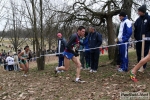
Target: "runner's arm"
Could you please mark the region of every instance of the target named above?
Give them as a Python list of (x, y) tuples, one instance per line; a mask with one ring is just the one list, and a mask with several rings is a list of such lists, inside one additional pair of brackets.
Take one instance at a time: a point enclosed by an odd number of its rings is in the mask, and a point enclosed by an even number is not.
[(25, 53), (23, 52), (22, 52), (18, 54), (18, 58), (23, 59), (25, 59), (21, 56)]

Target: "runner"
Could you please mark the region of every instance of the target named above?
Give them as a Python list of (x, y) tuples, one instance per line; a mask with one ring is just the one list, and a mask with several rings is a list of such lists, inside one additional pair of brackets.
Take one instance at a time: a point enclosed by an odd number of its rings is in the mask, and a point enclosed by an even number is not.
[[(81, 65), (79, 58), (76, 56), (79, 56), (78, 51), (79, 45), (79, 41), (80, 37), (83, 37), (85, 33), (85, 28), (83, 26), (79, 26), (78, 31), (77, 29), (77, 33), (72, 34), (66, 46), (66, 48), (63, 54), (64, 56), (64, 65), (66, 66), (56, 67), (55, 72), (56, 74), (58, 70), (59, 71), (62, 70), (66, 71), (68, 70), (70, 65), (69, 66), (70, 60), (70, 59), (74, 62), (77, 68), (76, 73), (76, 77), (75, 82), (79, 82), (80, 83), (85, 82), (83, 81), (78, 77), (80, 77)], [(73, 47), (75, 47), (75, 51), (74, 52)]]
[(26, 77), (28, 75), (26, 75), (29, 69), (29, 65), (27, 59), (29, 56), (29, 49), (30, 51), (29, 46), (25, 46), (24, 51), (19, 54), (18, 56), (20, 59), (19, 63), (20, 63), (21, 70), (24, 71), (23, 77), (24, 75)]
[(134, 80), (132, 81), (137, 82), (136, 75), (137, 71), (145, 64), (149, 61), (150, 61), (150, 50), (148, 54), (145, 58), (144, 58), (141, 60), (140, 61), (130, 72), (130, 76), (131, 80)]

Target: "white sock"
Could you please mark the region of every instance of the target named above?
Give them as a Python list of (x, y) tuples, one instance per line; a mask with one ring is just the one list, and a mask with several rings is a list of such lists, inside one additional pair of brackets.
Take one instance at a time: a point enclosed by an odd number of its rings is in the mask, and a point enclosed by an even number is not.
[(76, 81), (80, 80), (78, 79), (80, 78), (76, 78)]

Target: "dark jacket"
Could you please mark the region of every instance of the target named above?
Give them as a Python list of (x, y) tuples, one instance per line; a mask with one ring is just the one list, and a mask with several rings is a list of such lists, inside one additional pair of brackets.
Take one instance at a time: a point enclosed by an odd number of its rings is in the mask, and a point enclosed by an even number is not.
[(145, 37), (150, 37), (150, 17), (147, 12), (144, 16), (140, 16), (136, 21), (134, 24), (135, 29), (134, 32), (134, 36), (136, 40), (142, 40), (142, 34), (145, 34)]
[(84, 49), (88, 49), (86, 50), (84, 51), (90, 51), (89, 48), (88, 40), (88, 36), (86, 36), (83, 41)]
[[(64, 52), (66, 45), (66, 40), (63, 38), (57, 40), (59, 41), (56, 43), (58, 43), (57, 52), (57, 53), (61, 53)], [(62, 56), (63, 58), (63, 55), (61, 54), (56, 55), (58, 56)]]
[(100, 33), (96, 32), (92, 33), (90, 33), (89, 36), (88, 40), (89, 46), (89, 48), (93, 48), (100, 47), (102, 43), (102, 35)]

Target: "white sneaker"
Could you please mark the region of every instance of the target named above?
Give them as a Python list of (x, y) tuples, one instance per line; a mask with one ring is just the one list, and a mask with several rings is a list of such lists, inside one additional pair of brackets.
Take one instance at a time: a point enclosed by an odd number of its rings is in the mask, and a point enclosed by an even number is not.
[(95, 70), (93, 70), (93, 73), (97, 73), (97, 71)]
[(92, 69), (88, 72), (92, 73), (94, 71)]
[(24, 77), (27, 77), (27, 75), (25, 74), (21, 75)]
[(118, 68), (118, 72), (125, 72), (120, 68)]
[(84, 83), (86, 82), (80, 79), (76, 80), (78, 81), (75, 80), (76, 83)]
[(65, 70), (60, 71), (63, 73), (64, 71)]
[(25, 75), (24, 73), (24, 77), (27, 77), (26, 73)]
[(61, 71), (57, 71), (57, 73), (61, 73)]
[(143, 66), (137, 71), (144, 73), (144, 69)]

